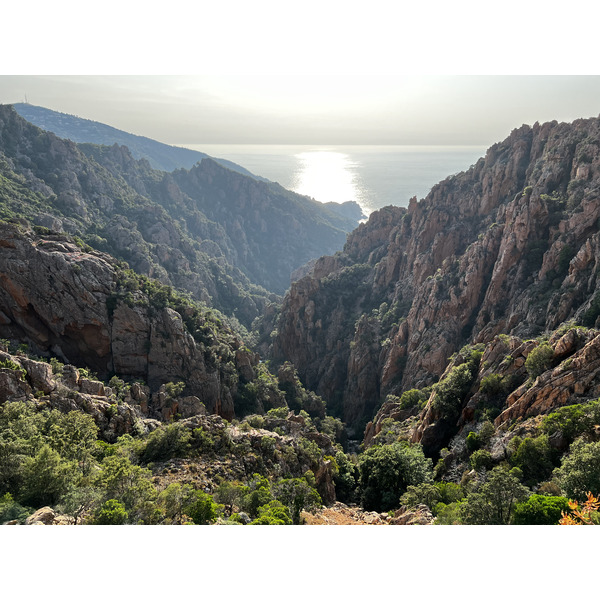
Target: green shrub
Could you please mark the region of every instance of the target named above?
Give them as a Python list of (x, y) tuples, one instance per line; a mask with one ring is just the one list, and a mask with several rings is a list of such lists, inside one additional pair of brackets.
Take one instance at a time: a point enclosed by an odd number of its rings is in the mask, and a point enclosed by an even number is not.
[(483, 525), (505, 525), (510, 523), (516, 503), (524, 500), (529, 495), (529, 491), (513, 473), (498, 465), (491, 471), (487, 480), (478, 490), (469, 494), (465, 502), (461, 504), (460, 515), (462, 522), (466, 524)]
[(422, 484), (408, 486), (406, 491), (400, 498), (400, 505), (405, 505), (409, 507), (414, 507), (420, 504), (424, 504), (431, 508), (433, 508), (441, 499), (441, 493), (439, 489), (436, 485), (429, 483), (420, 483)]
[(466, 361), (452, 368), (448, 375), (434, 386), (435, 394), (433, 398), (433, 406), (441, 413), (442, 417), (448, 420), (454, 420), (459, 416), (463, 401), (473, 382), (478, 370), (482, 354), (481, 350), (476, 347), (472, 348), (468, 347), (461, 350), (461, 355), (465, 354), (464, 359)]
[(483, 469), (487, 470), (491, 469), (493, 465), (493, 461), (491, 453), (489, 451), (482, 449), (477, 450), (471, 455), (470, 460), (471, 467), (477, 471), (483, 470)]
[(33, 510), (23, 506), (14, 500), (10, 493), (5, 493), (0, 499), (0, 524), (10, 521), (16, 520), (22, 524), (30, 514), (32, 514)]
[(533, 494), (524, 502), (517, 504), (515, 508), (512, 523), (516, 525), (556, 525), (562, 516), (562, 512), (569, 512), (568, 499), (564, 497)]
[(358, 462), (360, 491), (362, 504), (366, 510), (386, 511), (398, 506), (400, 497), (406, 490), (408, 486), (432, 481), (432, 466), (431, 459), (425, 458), (422, 447), (418, 445), (410, 445), (404, 442), (398, 442), (383, 446), (373, 446), (360, 456)]
[(578, 404), (561, 407), (550, 414), (544, 417), (541, 426), (542, 430), (549, 435), (560, 432), (569, 444), (572, 442), (580, 435), (592, 429), (594, 425), (600, 423), (600, 401), (596, 400), (583, 404)]
[(556, 469), (554, 473), (563, 491), (568, 498), (581, 502), (586, 500), (586, 495), (588, 491), (596, 496), (600, 496), (600, 442), (587, 443), (581, 438), (574, 441), (570, 449), (570, 453), (563, 458), (560, 468)]
[(458, 483), (441, 481), (434, 484), (440, 493), (440, 501), (446, 504), (450, 504), (459, 501), (463, 499), (465, 495), (462, 488)]
[(476, 432), (471, 431), (467, 436), (465, 441), (467, 450), (470, 454), (476, 450), (479, 449), (480, 445), (479, 437)]
[(160, 461), (164, 461), (174, 457), (184, 457), (188, 455), (191, 447), (190, 443), (192, 435), (189, 429), (178, 423), (174, 423), (168, 425), (159, 427), (148, 435), (146, 439), (146, 443), (140, 458), (145, 463)]
[(534, 379), (536, 378), (550, 368), (554, 354), (554, 350), (547, 342), (543, 342), (532, 350), (527, 357), (525, 364), (526, 369), (529, 375)]
[(102, 506), (98, 508), (93, 517), (92, 524), (101, 525), (122, 525), (127, 523), (129, 518), (128, 514), (124, 506), (117, 499), (109, 499)]
[(255, 525), (291, 525), (292, 521), (287, 507), (277, 500), (274, 500), (264, 505), (259, 508), (259, 516), (250, 524)]
[(504, 380), (502, 376), (498, 374), (489, 374), (482, 379), (480, 385), (480, 391), (485, 394), (490, 398), (494, 398), (505, 393), (505, 385)]
[(202, 525), (213, 523), (217, 518), (218, 506), (210, 495), (201, 490), (196, 490), (193, 494), (190, 502), (183, 507), (185, 514), (192, 519), (195, 524)]
[(432, 514), (436, 516), (434, 523), (436, 525), (457, 525), (462, 524), (462, 519), (461, 512), (464, 501), (460, 501), (447, 504), (439, 501), (432, 510)]
[(523, 480), (525, 484), (531, 486), (546, 479), (551, 475), (553, 467), (553, 453), (550, 447), (547, 435), (543, 434), (535, 438), (525, 438), (518, 446), (515, 451), (510, 457), (510, 464), (521, 469), (523, 476)]
[(9, 359), (5, 360), (0, 360), (0, 369), (7, 369), (12, 370), (18, 373), (20, 379), (24, 381), (26, 376), (26, 370), (18, 364)]
[(427, 400), (430, 395), (422, 390), (416, 389), (411, 389), (402, 393), (399, 400), (399, 408), (403, 410), (411, 409), (415, 406), (422, 406)]

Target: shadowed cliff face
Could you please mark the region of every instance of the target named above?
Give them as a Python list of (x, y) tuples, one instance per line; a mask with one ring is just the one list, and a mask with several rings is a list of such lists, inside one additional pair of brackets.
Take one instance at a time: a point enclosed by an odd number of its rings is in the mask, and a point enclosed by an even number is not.
[(285, 298), (273, 347), (274, 359), (293, 361), (303, 381), (342, 413), (351, 424), (364, 424), (387, 394), (434, 383), (445, 370), (450, 356), (468, 342), (488, 342), (500, 333), (528, 337), (552, 329), (570, 318), (596, 319), (590, 308), (597, 286), (600, 203), (600, 120), (590, 119), (567, 124), (554, 122), (516, 129), (505, 141), (495, 145), (469, 171), (450, 177), (436, 186), (424, 200), (411, 202), (407, 210), (389, 207), (376, 212), (350, 235), (342, 253), (318, 260), (311, 274), (294, 283)]
[(277, 184), (261, 181), (230, 170), (208, 158), (189, 170), (180, 169), (172, 173), (154, 170), (146, 160), (135, 160), (125, 146), (79, 145), (37, 128), (23, 119), (8, 105), (0, 107), (0, 218), (21, 217), (38, 226), (79, 236), (91, 246), (127, 262), (136, 272), (189, 292), (196, 298), (239, 320), (248, 327), (264, 308), (289, 286), (291, 273), (310, 260), (343, 247), (347, 233), (356, 225), (356, 221), (329, 209), (324, 205), (284, 189)]
[(105, 377), (111, 373), (147, 381), (153, 393), (165, 382), (184, 381), (186, 393), (196, 396), (210, 411), (232, 419), (234, 413), (234, 397), (240, 376), (246, 381), (254, 377), (253, 367), (258, 363), (258, 356), (246, 350), (238, 337), (205, 314), (196, 318), (196, 326), (202, 329), (203, 343), (195, 339), (183, 319), (195, 310), (191, 305), (179, 312), (154, 300), (141, 290), (128, 294), (123, 293), (123, 274), (113, 259), (106, 254), (85, 251), (62, 236), (48, 235), (40, 237), (3, 222), (0, 227), (0, 337), (20, 340), (38, 354), (59, 357), (65, 361), (88, 367)]

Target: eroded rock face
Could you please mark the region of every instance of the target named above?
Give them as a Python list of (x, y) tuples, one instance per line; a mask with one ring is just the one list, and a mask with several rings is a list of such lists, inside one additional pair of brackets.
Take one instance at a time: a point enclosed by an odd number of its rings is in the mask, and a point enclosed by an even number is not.
[[(567, 404), (600, 396), (600, 334), (594, 330), (592, 339), (584, 346), (554, 368), (537, 377), (531, 386), (522, 385), (510, 394), (505, 402), (507, 407), (495, 420), (496, 426), (518, 418), (523, 419), (542, 414), (547, 414)], [(555, 347), (555, 360), (559, 360), (571, 349), (578, 348), (575, 340), (580, 341), (586, 337), (572, 334), (557, 340)]]
[[(436, 185), (423, 201), (411, 200), (408, 209), (388, 207), (372, 214), (369, 220), (350, 234), (343, 252), (316, 262), (312, 273), (294, 283), (285, 298), (273, 346), (274, 359), (293, 361), (302, 380), (332, 405), (342, 406), (344, 415), (356, 424), (388, 395), (434, 383), (445, 371), (450, 356), (468, 342), (490, 342), (497, 334), (510, 334), (526, 339), (555, 328), (565, 320), (585, 317), (598, 288), (597, 267), (600, 262), (600, 119), (586, 119), (567, 124), (554, 122), (516, 129), (506, 140), (491, 147), (473, 167)], [(364, 344), (365, 312), (368, 316), (373, 340)]]
[[(57, 236), (36, 236), (13, 225), (0, 224), (0, 312), (0, 336), (25, 342), (39, 355), (59, 356), (63, 361), (85, 366), (103, 376), (113, 372), (122, 377), (139, 378), (149, 382), (151, 392), (157, 392), (161, 385), (170, 382), (184, 382), (187, 398), (195, 397), (198, 402), (184, 401), (181, 408), (188, 417), (195, 406), (231, 419), (235, 413), (232, 393), (237, 381), (236, 366), (244, 382), (252, 380), (259, 356), (241, 351), (242, 342), (230, 334), (226, 341), (214, 341), (230, 345), (217, 351), (196, 342), (185, 326), (181, 315), (171, 308), (154, 309), (142, 292), (135, 292), (132, 302), (127, 303), (115, 294), (119, 276), (113, 258), (97, 252), (87, 252)], [(56, 382), (52, 380), (50, 365), (24, 359), (20, 362), (33, 386), (47, 394), (55, 392)], [(79, 377), (78, 370), (68, 364), (63, 374), (63, 382), (84, 395), (104, 397), (103, 385), (99, 382)], [(1, 372), (0, 388), (5, 390), (5, 396), (25, 398), (31, 390), (13, 372)], [(233, 362), (226, 368), (218, 355), (230, 353)]]

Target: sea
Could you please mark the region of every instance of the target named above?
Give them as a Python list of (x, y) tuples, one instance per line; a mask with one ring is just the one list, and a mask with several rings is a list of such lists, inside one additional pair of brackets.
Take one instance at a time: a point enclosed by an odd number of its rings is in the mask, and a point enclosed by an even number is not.
[(419, 199), (425, 197), (433, 185), (451, 175), (467, 170), (485, 155), (486, 146), (445, 146), (371, 145), (335, 146), (313, 145), (254, 145), (205, 144), (186, 146), (218, 158), (228, 159), (244, 167), (254, 174), (279, 183), (285, 188), (313, 198), (321, 202), (339, 202), (354, 201), (358, 203), (367, 217), (374, 210), (388, 205), (407, 206), (410, 198), (415, 196)]

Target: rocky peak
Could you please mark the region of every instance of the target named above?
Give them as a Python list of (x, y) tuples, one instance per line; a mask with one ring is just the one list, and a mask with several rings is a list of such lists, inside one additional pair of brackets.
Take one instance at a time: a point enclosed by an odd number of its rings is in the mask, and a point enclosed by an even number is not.
[[(320, 273), (316, 266), (308, 276), (296, 282), (285, 297), (273, 349), (275, 359), (293, 361), (306, 384), (316, 389), (332, 406), (338, 406), (356, 422), (388, 394), (433, 383), (444, 373), (449, 357), (467, 342), (490, 342), (497, 334), (508, 333), (523, 338), (551, 330), (568, 319), (592, 319), (597, 280), (600, 203), (600, 119), (583, 119), (570, 123), (553, 122), (515, 129), (507, 139), (495, 145), (468, 171), (450, 177), (434, 186), (426, 198), (411, 202), (407, 210), (388, 207), (376, 212), (350, 235), (343, 252), (332, 259), (316, 262), (330, 267)], [(362, 346), (357, 332), (363, 313), (378, 321), (372, 345)]]

